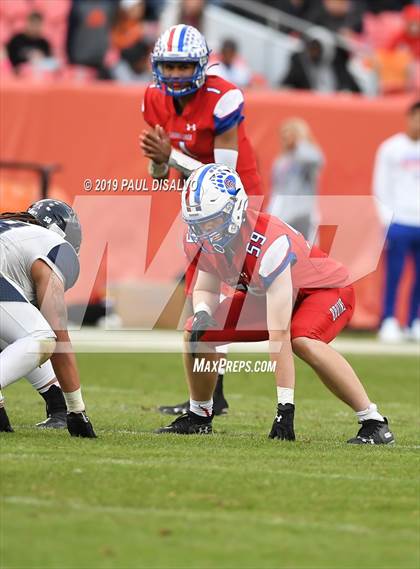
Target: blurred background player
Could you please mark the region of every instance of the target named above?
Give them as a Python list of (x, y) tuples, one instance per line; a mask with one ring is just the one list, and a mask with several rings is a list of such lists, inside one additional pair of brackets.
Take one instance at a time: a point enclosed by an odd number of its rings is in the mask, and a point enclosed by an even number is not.
[(317, 223), (316, 205), (317, 185), (320, 170), (324, 163), (324, 156), (311, 131), (308, 124), (300, 118), (292, 118), (283, 122), (280, 127), (280, 140), (282, 147), (282, 152), (273, 164), (271, 177), (272, 181), (271, 198), (267, 209), (268, 213), (281, 218), (303, 234), (310, 242), (314, 240)]
[[(143, 117), (153, 130), (143, 131), (140, 144), (145, 156), (150, 159), (149, 172), (155, 178), (167, 177), (170, 166), (186, 177), (203, 164), (215, 162), (225, 164), (239, 172), (249, 195), (262, 195), (261, 181), (257, 168), (254, 152), (245, 132), (243, 111), (244, 99), (242, 92), (233, 84), (220, 77), (206, 74), (209, 52), (205, 37), (194, 27), (181, 24), (170, 28), (163, 33), (156, 43), (152, 55), (154, 83), (146, 89), (143, 105)], [(221, 374), (216, 388), (215, 410), (217, 414), (225, 412), (228, 406), (223, 393), (223, 378)], [(160, 407), (161, 411), (171, 414), (183, 412), (189, 406), (187, 401), (178, 405)], [(191, 263), (186, 275), (186, 290), (190, 295), (195, 275), (195, 264)]]
[(74, 285), (79, 275), (78, 253), (81, 242), (81, 227), (76, 214), (66, 203), (57, 200), (46, 199), (33, 203), (26, 212), (5, 213), (0, 216), (0, 314), (2, 325), (0, 335), (2, 350), (0, 354), (0, 411), (2, 430), (11, 431), (1, 390), (23, 377), (35, 372), (45, 362), (50, 360), (56, 377), (62, 389), (67, 409), (67, 427), (71, 435), (92, 438), (96, 436), (86, 414), (81, 392), (79, 375), (67, 328), (67, 312), (63, 293)]
[(388, 211), (391, 210), (393, 214), (392, 222), (388, 230), (386, 248), (386, 273), (385, 292), (382, 323), (379, 332), (379, 339), (388, 342), (400, 342), (404, 337), (395, 313), (397, 292), (406, 259), (410, 256), (414, 262), (415, 277), (409, 301), (409, 312), (407, 326), (407, 337), (420, 341), (420, 175), (420, 101), (416, 101), (408, 110), (406, 131), (393, 135), (382, 143), (377, 152), (374, 171), (374, 193), (385, 209), (380, 207), (379, 213), (383, 221), (388, 220)]
[(289, 66), (286, 76), (280, 82), (282, 86), (295, 89), (306, 90), (313, 90), (318, 92), (329, 93), (339, 91), (360, 92), (361, 89), (348, 66), (349, 52), (345, 49), (337, 45), (334, 35), (326, 29), (319, 27), (313, 27), (306, 32), (303, 41), (303, 48), (299, 52), (291, 54)]
[(220, 50), (220, 53), (215, 55), (214, 60), (211, 61), (211, 72), (216, 74), (239, 87), (244, 88), (250, 85), (252, 78), (252, 74), (244, 59), (240, 56), (237, 42), (230, 38), (223, 40)]
[[(349, 321), (354, 309), (354, 292), (345, 267), (305, 241), (302, 235), (276, 217), (247, 208), (248, 198), (240, 179), (232, 169), (216, 164), (209, 164), (200, 168), (191, 175), (182, 193), (182, 215), (189, 228), (184, 238), (184, 247), (188, 260), (198, 258), (199, 273), (193, 292), (194, 315), (186, 324), (184, 360), (190, 391), (190, 410), (168, 426), (158, 429), (157, 433), (196, 434), (210, 434), (212, 430), (213, 408), (212, 396), (217, 372), (194, 370), (193, 357), (199, 356), (210, 362), (215, 361), (214, 346), (222, 343), (270, 340), (271, 358), (276, 364), (275, 372), (278, 397), (277, 413), (268, 437), (275, 439), (294, 440), (294, 397), (295, 377), (293, 352), (309, 364), (328, 388), (354, 410), (361, 426), (357, 436), (347, 441), (352, 444), (387, 444), (395, 442), (386, 420), (370, 400), (363, 386), (349, 363), (329, 345)], [(222, 282), (238, 287), (234, 295), (220, 302), (220, 287)]]

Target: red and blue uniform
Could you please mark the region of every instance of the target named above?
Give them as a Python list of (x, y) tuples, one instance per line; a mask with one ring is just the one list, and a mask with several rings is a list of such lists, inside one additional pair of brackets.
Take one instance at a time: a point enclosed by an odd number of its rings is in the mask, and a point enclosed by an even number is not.
[(208, 75), (203, 86), (194, 93), (180, 114), (176, 112), (173, 98), (167, 95), (153, 84), (148, 86), (145, 93), (142, 110), (145, 121), (153, 128), (157, 125), (162, 126), (170, 137), (172, 146), (186, 154), (205, 164), (214, 162), (214, 138), (236, 126), (238, 127), (238, 159), (236, 169), (244, 185), (246, 192), (250, 195), (262, 195), (261, 179), (257, 171), (256, 158), (253, 150), (245, 131), (243, 110), (244, 100), (242, 93), (236, 86), (217, 76)]
[[(153, 128), (157, 125), (162, 126), (170, 137), (172, 146), (186, 154), (205, 164), (214, 162), (214, 143), (215, 137), (236, 126), (238, 127), (238, 157), (236, 169), (248, 195), (263, 195), (260, 175), (257, 170), (256, 159), (254, 152), (245, 131), (243, 110), (244, 100), (242, 92), (233, 84), (217, 76), (208, 75), (204, 84), (190, 99), (180, 115), (176, 111), (173, 98), (167, 95), (153, 84), (149, 85), (146, 90), (142, 108), (145, 121)], [(195, 279), (196, 268), (193, 262), (186, 271), (186, 290), (190, 289)]]
[[(220, 344), (242, 341), (258, 341), (268, 339), (266, 304), (266, 292), (276, 278), (290, 265), (295, 301), (291, 324), (291, 339), (302, 336), (330, 343), (349, 321), (354, 311), (354, 290), (348, 283), (348, 272), (342, 264), (332, 259), (316, 246), (311, 247), (301, 234), (276, 217), (248, 209), (247, 218), (233, 244), (235, 254), (208, 253), (190, 240), (187, 233), (184, 239), (184, 247), (189, 262), (195, 259), (199, 270), (216, 275), (221, 282), (237, 289), (235, 293), (224, 300), (213, 315), (218, 324), (218, 329), (206, 331), (201, 340)], [(191, 318), (187, 323), (187, 331), (191, 326)]]

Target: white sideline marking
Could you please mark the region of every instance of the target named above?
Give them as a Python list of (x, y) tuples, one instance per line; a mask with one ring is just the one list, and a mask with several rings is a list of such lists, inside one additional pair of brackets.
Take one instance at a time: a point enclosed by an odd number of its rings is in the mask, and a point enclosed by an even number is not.
[[(231, 512), (214, 510), (210, 511), (198, 511), (151, 507), (140, 508), (117, 506), (101, 506), (84, 503), (67, 502), (48, 500), (43, 500), (27, 496), (8, 496), (3, 498), (3, 503), (14, 505), (53, 508), (64, 510), (68, 509), (86, 512), (141, 516), (150, 515), (188, 518), (192, 520), (202, 521), (206, 519), (210, 521), (216, 520), (236, 523), (238, 518), (243, 519), (249, 518), (249, 511), (237, 510)], [(271, 517), (266, 515), (262, 516), (253, 511), (252, 519), (256, 523), (262, 523), (268, 525), (294, 527), (306, 529), (322, 530), (360, 534), (370, 534), (382, 532), (382, 529), (375, 530), (360, 525), (317, 522), (310, 522), (300, 519), (288, 519), (275, 515)]]
[[(281, 472), (285, 474), (305, 478), (335, 480), (345, 480), (369, 482), (375, 482), (379, 481), (388, 482), (412, 482), (416, 480), (416, 477), (405, 478), (397, 477), (389, 477), (373, 475), (369, 477), (365, 476), (336, 473), (310, 473), (282, 468)], [(92, 464), (117, 466), (142, 467), (155, 466), (160, 467), (163, 461), (156, 459), (144, 459), (140, 460), (128, 459), (98, 458), (83, 458), (83, 464)], [(51, 462), (50, 456), (41, 456), (37, 454), (25, 454), (3, 453), (2, 459), (22, 460), (33, 459), (39, 461)], [(210, 470), (231, 472), (232, 465), (220, 465), (207, 463), (204, 465), (196, 464), (195, 469), (206, 471)], [(165, 460), (165, 466), (178, 469), (190, 469), (189, 465), (176, 461)], [(256, 474), (261, 473), (261, 469), (255, 468), (247, 468), (243, 471), (247, 473)]]
[[(182, 351), (182, 343), (183, 333), (179, 331), (157, 330), (146, 331), (142, 330), (104, 330), (93, 327), (83, 327), (81, 330), (70, 330), (72, 342), (77, 352), (112, 352), (178, 353)], [(415, 343), (389, 344), (382, 343), (375, 339), (346, 339), (338, 338), (332, 342), (332, 346), (341, 353), (375, 355), (395, 355), (420, 356), (420, 344)], [(229, 348), (230, 353), (268, 353), (268, 342), (252, 342), (248, 343), (231, 344)]]

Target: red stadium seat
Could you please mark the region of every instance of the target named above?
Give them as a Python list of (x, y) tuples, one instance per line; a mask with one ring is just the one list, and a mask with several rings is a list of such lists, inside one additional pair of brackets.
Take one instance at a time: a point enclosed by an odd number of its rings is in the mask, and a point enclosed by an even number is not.
[(377, 15), (369, 13), (365, 14), (363, 21), (363, 35), (366, 42), (372, 47), (376, 49), (380, 49), (388, 47), (390, 40), (399, 32), (404, 28), (404, 21), (400, 13), (394, 12), (383, 12)]
[(0, 45), (5, 45), (9, 39), (11, 35), (12, 31), (6, 20), (2, 18), (0, 18)]
[(59, 23), (67, 21), (67, 17), (71, 6), (70, 0), (33, 0), (32, 4), (34, 9), (40, 12), (48, 22)]
[(32, 2), (28, 2), (27, 0), (0, 0), (0, 17), (12, 21), (18, 18), (22, 18), (25, 19), (28, 13), (32, 11)]

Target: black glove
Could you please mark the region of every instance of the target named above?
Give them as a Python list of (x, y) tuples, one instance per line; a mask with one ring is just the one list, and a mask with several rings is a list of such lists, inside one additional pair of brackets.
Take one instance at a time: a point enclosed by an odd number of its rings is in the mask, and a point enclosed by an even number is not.
[(67, 414), (67, 427), (69, 432), (71, 436), (75, 437), (92, 438), (97, 438), (90, 420), (84, 411), (79, 413), (73, 412)]
[(277, 413), (272, 426), (269, 436), (270, 439), (276, 439), (293, 441), (295, 440), (294, 425), (294, 416), (295, 406), (292, 404), (289, 403), (285, 404), (278, 404), (277, 409)]
[(207, 329), (217, 326), (217, 323), (208, 312), (202, 310), (194, 314), (193, 322), (192, 324), (190, 340), (192, 357), (196, 357), (197, 353), (199, 340)]
[(4, 407), (0, 407), (0, 432), (13, 432), (13, 429), (11, 425), (5, 408)]

